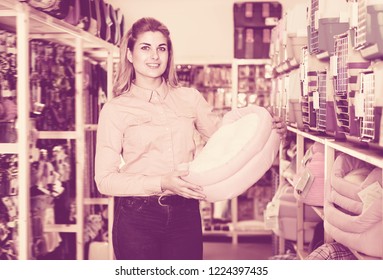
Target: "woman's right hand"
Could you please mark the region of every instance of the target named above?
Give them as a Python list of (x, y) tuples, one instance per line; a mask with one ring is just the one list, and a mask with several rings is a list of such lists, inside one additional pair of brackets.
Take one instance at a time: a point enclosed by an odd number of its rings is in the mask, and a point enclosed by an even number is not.
[(184, 181), (181, 177), (188, 175), (189, 172), (187, 171), (174, 171), (162, 176), (161, 181), (161, 189), (164, 191), (170, 191), (175, 194), (188, 198), (196, 199), (200, 200), (204, 200), (206, 197), (203, 192), (203, 187)]

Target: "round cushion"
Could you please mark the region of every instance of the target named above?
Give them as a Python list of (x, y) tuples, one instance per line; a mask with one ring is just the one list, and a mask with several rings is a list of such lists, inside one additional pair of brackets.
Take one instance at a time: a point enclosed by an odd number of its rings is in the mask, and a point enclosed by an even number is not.
[(225, 114), (221, 127), (212, 135), (204, 147), (191, 163), (189, 163), (189, 174), (182, 178), (187, 181), (202, 186), (208, 201), (212, 202), (234, 198), (244, 192), (262, 177), (271, 167), (279, 151), (280, 138), (278, 134), (272, 127), (273, 120), (271, 115), (265, 108), (258, 106), (250, 106), (230, 111)]

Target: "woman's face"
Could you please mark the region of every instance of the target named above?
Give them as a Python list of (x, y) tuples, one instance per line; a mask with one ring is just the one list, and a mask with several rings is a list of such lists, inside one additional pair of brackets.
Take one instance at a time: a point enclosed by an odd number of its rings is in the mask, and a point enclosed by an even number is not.
[(149, 78), (154, 79), (162, 79), (162, 76), (165, 71), (167, 66), (169, 53), (168, 48), (166, 37), (160, 32), (156, 31), (156, 32), (147, 31), (139, 35), (133, 50), (128, 50), (128, 60), (132, 63), (135, 70), (136, 82), (140, 82)]

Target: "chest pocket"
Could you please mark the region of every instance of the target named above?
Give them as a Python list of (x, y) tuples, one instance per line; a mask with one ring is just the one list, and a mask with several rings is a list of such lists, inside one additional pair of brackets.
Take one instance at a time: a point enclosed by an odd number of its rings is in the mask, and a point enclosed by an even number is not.
[(152, 117), (149, 115), (142, 115), (140, 116), (128, 117), (125, 121), (126, 125), (124, 131), (124, 148), (129, 147), (133, 147), (144, 146), (148, 144), (148, 140), (150, 140), (151, 136), (150, 130), (152, 126)]
[(189, 128), (194, 127), (195, 117), (195, 116), (191, 110), (187, 109), (186, 109), (183, 111), (179, 110), (175, 111), (176, 119), (176, 129)]
[(131, 118), (127, 118), (127, 122), (128, 126), (134, 126), (141, 125), (141, 124), (150, 122), (152, 119), (153, 118), (149, 115), (140, 115), (142, 116), (138, 116)]
[(176, 109), (175, 114), (179, 121), (183, 124), (185, 124), (185, 122), (191, 124), (189, 123), (194, 123), (195, 117), (192, 110), (188, 109), (186, 109), (182, 111), (181, 110), (177, 110)]

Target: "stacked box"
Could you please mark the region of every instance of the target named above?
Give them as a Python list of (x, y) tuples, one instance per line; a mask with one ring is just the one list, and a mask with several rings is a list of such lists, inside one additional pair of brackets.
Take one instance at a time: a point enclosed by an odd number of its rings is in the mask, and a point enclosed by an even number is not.
[(281, 17), (282, 13), (282, 5), (277, 2), (239, 2), (234, 4), (233, 8), (234, 22), (234, 57), (241, 59), (268, 59), (269, 57), (270, 44), (271, 40), (271, 31)]

